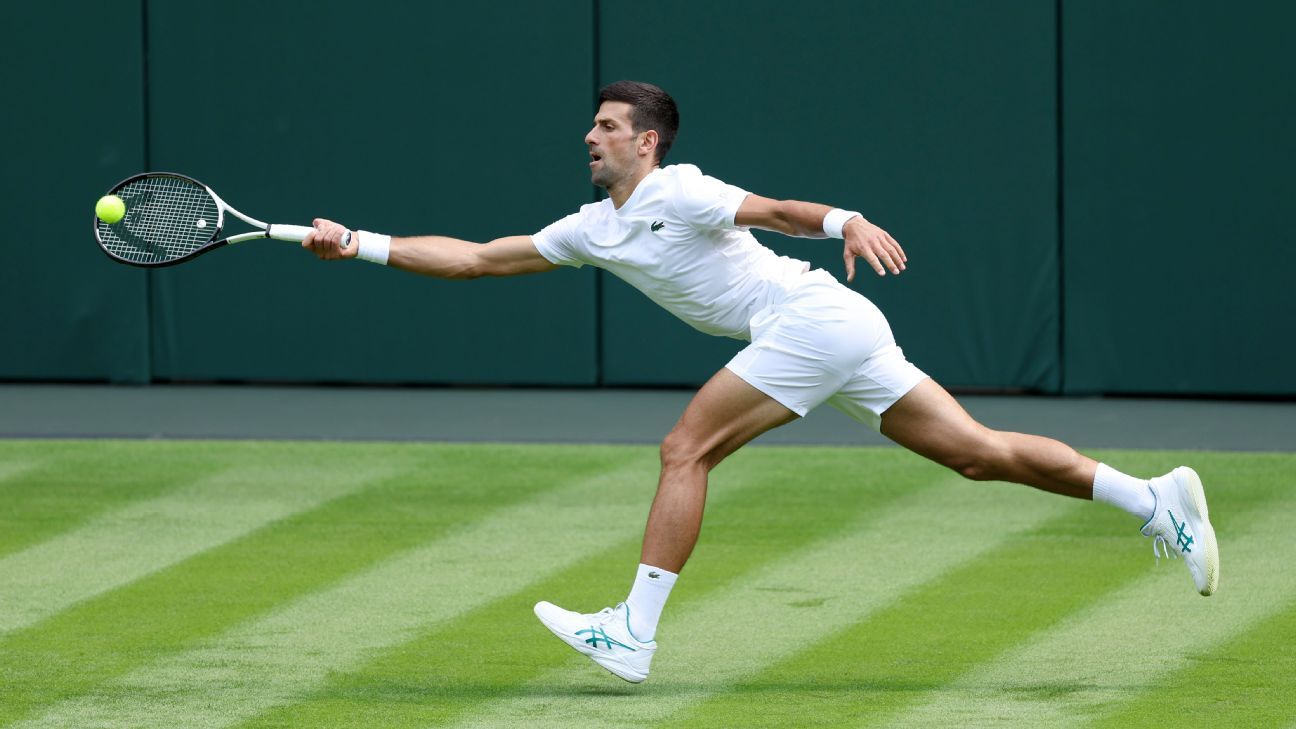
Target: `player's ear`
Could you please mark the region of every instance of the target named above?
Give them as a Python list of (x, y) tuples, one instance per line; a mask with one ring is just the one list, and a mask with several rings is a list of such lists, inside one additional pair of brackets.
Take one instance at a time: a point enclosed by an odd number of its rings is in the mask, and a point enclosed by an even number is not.
[(653, 156), (659, 140), (659, 133), (655, 130), (649, 129), (643, 133), (638, 146), (638, 152), (640, 156)]

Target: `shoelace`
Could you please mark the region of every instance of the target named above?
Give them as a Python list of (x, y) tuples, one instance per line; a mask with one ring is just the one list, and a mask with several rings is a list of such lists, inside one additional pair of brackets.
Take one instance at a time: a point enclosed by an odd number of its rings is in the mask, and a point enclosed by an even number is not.
[[(1158, 534), (1154, 537), (1153, 548), (1155, 557), (1156, 555), (1158, 565), (1163, 553), (1166, 558), (1175, 559), (1179, 558), (1177, 553), (1170, 549), (1170, 543), (1164, 535)], [(1158, 552), (1158, 544), (1162, 548)]]

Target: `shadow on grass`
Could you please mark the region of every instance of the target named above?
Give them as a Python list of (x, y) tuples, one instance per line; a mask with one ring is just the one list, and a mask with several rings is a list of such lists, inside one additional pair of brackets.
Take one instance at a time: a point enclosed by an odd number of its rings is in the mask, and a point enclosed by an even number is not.
[(1004, 693), (1045, 698), (1065, 696), (1104, 688), (1090, 683), (1060, 682), (1016, 686), (978, 685), (960, 686), (954, 690), (942, 680), (920, 681), (902, 680), (830, 681), (819, 678), (796, 681), (767, 681), (733, 684), (726, 682), (686, 681), (666, 679), (637, 684), (626, 683), (609, 676), (606, 683), (598, 679), (559, 685), (508, 685), (457, 681), (445, 684), (420, 684), (400, 682), (366, 682), (327, 692), (327, 698), (413, 704), (482, 700), (491, 701), (530, 698), (669, 696), (676, 700), (692, 695), (700, 698), (724, 695), (757, 697), (767, 695), (792, 694), (821, 698), (870, 694), (937, 694), (948, 691), (963, 693)]

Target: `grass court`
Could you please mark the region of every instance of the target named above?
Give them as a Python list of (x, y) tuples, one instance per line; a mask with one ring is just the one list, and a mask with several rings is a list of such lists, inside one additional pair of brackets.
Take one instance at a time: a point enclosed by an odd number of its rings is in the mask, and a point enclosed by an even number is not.
[(1124, 471), (1150, 477), (1185, 462), (1202, 474), (1221, 546), (1221, 583), (1216, 597), (1199, 598), (1182, 563), (1155, 560), (1135, 521), (1115, 509), (1003, 484), (975, 484), (897, 448), (757, 447), (738, 452), (713, 474), (703, 535), (666, 608), (651, 678), (639, 687), (621, 682), (551, 637), (530, 613), (537, 599), (589, 612), (623, 599), (634, 575), (643, 525), (656, 483), (657, 449), (637, 446), (359, 444), (262, 442), (3, 440), (0, 451), (0, 726), (27, 727), (570, 727), (1101, 726), (1292, 726), (1296, 721), (1296, 543), (1292, 536), (1296, 455), (1210, 452), (1090, 451)]

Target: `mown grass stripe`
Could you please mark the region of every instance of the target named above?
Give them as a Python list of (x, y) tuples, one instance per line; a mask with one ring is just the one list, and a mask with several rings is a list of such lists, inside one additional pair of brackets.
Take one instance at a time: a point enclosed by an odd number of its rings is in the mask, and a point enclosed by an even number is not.
[[(413, 548), (540, 491), (606, 470), (628, 458), (624, 449), (542, 449), (526, 446), (491, 447), (363, 444), (352, 446), (327, 445), (327, 449), (357, 466), (368, 462), (384, 469), (395, 463), (409, 464), (401, 474), (304, 511), (74, 607), (40, 623), (0, 638), (0, 726), (30, 715), (40, 708), (75, 695), (160, 657), (194, 647), (197, 642), (367, 568), (404, 549)], [(229, 460), (249, 458), (246, 448), (221, 446)], [(483, 458), (490, 461), (493, 474), (485, 488), (481, 477)]]
[[(245, 723), (242, 727), (327, 726), (331, 727), (418, 726), (447, 722), (476, 711), (481, 703), (505, 695), (557, 666), (567, 666), (571, 674), (590, 681), (592, 687), (617, 689), (618, 680), (579, 662), (573, 663), (571, 651), (552, 639), (533, 617), (530, 607), (539, 598), (590, 611), (623, 598), (633, 576), (641, 542), (638, 535), (600, 551), (591, 551), (578, 562), (521, 591), (501, 597), (375, 657), (351, 671), (340, 672), (300, 701), (282, 705)], [(733, 456), (713, 475), (705, 526), (695, 555), (671, 598), (663, 630), (671, 634), (674, 616), (686, 615), (708, 599), (805, 545), (830, 539), (849, 528), (865, 528), (884, 513), (887, 503), (930, 487), (947, 477), (947, 472), (893, 449), (747, 449)]]
[(199, 647), (138, 669), (83, 696), (61, 702), (39, 717), (14, 725), (26, 727), (227, 726), (299, 696), (319, 685), (332, 671), (347, 670), (377, 650), (410, 639), (425, 629), (526, 585), (596, 549), (640, 532), (645, 508), (643, 485), (656, 472), (655, 458), (632, 461), (617, 470), (530, 498), (444, 537), (398, 555), (362, 573), (285, 606), (263, 618), (203, 642)]
[(153, 442), (143, 444), (108, 441), (66, 443), (0, 441), (0, 457), (25, 462), (31, 465), (0, 485), (5, 507), (0, 512), (0, 559), (90, 522), (95, 518), (133, 502), (158, 496), (226, 468), (229, 463), (208, 456), (191, 445)]
[(21, 460), (13, 458), (7, 458), (0, 461), (0, 489), (4, 486), (3, 482), (16, 478), (18, 476), (34, 469), (42, 463), (37, 460)]
[[(1030, 492), (1018, 486), (970, 484), (961, 480), (914, 494), (889, 506), (880, 518), (868, 520), (868, 526), (791, 555), (762, 569), (758, 574), (676, 618), (659, 633), (659, 652), (650, 682), (641, 687), (589, 690), (587, 676), (576, 664), (593, 671), (587, 660), (572, 653), (572, 666), (548, 673), (533, 681), (525, 695), (483, 707), (460, 723), (464, 727), (513, 725), (573, 727), (606, 726), (610, 719), (642, 723), (659, 722), (731, 688), (771, 664), (897, 600), (903, 594), (994, 547), (1008, 537), (1081, 504)], [(616, 692), (615, 717), (609, 717), (608, 691)]]
[(1296, 556), (1291, 541), (1274, 539), (1288, 528), (1292, 504), (1284, 503), (1264, 512), (1255, 512), (1244, 536), (1234, 537), (1221, 531), (1221, 584), (1219, 594), (1207, 599), (1195, 595), (1183, 564), (1173, 561), (1080, 614), (972, 672), (943, 690), (939, 697), (901, 716), (895, 723), (902, 726), (971, 725), (1005, 722), (1034, 726), (1067, 726), (1086, 723), (1107, 707), (1137, 695), (1188, 665), (1192, 654), (1209, 649), (1252, 626), (1296, 599), (1296, 576), (1289, 568)]
[(57, 613), (81, 601), (133, 581), (186, 558), (236, 538), (266, 524), (347, 493), (394, 472), (396, 468), (348, 468), (344, 462), (293, 463), (291, 470), (274, 463), (238, 466), (153, 499), (136, 502), (99, 517), (81, 527), (0, 559), (0, 634), (25, 627)]
[[(987, 661), (1147, 574), (1143, 541), (1128, 516), (1102, 505), (1075, 510), (1042, 526), (1024, 538), (1016, 539), (911, 594), (884, 611), (775, 666), (672, 722), (677, 725), (776, 726), (889, 726), (895, 714), (921, 702), (981, 662)], [(1239, 476), (1251, 495), (1232, 490), (1216, 493), (1216, 521), (1226, 530), (1233, 528), (1233, 507), (1243, 502), (1255, 509), (1255, 500), (1282, 496), (1266, 486), (1279, 462), (1266, 458), (1244, 461), (1250, 473), (1239, 474), (1237, 460), (1212, 454), (1192, 454), (1209, 476)], [(1106, 457), (1142, 474), (1163, 471), (1182, 459), (1184, 454), (1115, 452)], [(813, 714), (805, 714), (807, 695), (813, 696)], [(1220, 468), (1217, 460), (1229, 460), (1228, 467)]]
[[(1114, 545), (1130, 543), (1134, 528), (1125, 517), (1104, 507), (1071, 510), (1026, 535), (1016, 537), (901, 597), (895, 603), (823, 639), (754, 677), (672, 719), (668, 726), (811, 727), (886, 726), (894, 714), (982, 661), (987, 660), (1141, 575), (1146, 568)], [(1058, 537), (1053, 530), (1076, 521), (1100, 522), (1094, 534), (1084, 538)], [(1100, 523), (1103, 515), (1122, 526), (1123, 537), (1109, 536)], [(806, 695), (814, 696), (813, 717), (805, 714)], [(1093, 555), (1083, 560), (1068, 559), (1064, 553)], [(1093, 590), (1074, 590), (1077, 585), (1093, 585)]]
[[(891, 726), (895, 713), (921, 701), (980, 662), (985, 661), (1147, 574), (1139, 537), (1127, 516), (1104, 506), (1076, 510), (1043, 526), (1026, 538), (1013, 541), (899, 601), (889, 609), (776, 666), (672, 721), (671, 726)], [(1218, 493), (1216, 523), (1232, 527), (1232, 506), (1254, 496), (1273, 498), (1280, 496), (1267, 486), (1277, 462), (1262, 458), (1248, 465), (1240, 479), (1255, 496), (1228, 491)], [(1157, 472), (1184, 458), (1182, 454), (1118, 452), (1110, 455), (1112, 462), (1125, 463), (1137, 472)], [(1212, 475), (1238, 475), (1236, 459), (1219, 469), (1215, 453), (1192, 455)]]
[[(419, 475), (405, 474), (281, 521), (77, 605), (35, 625), (0, 637), (0, 724), (93, 697), (103, 706), (114, 699), (137, 703), (146, 695), (112, 678), (153, 670), (178, 652), (207, 647), (296, 601), (420, 544), (417, 523), (427, 518), (430, 539), (446, 534), (444, 524), (467, 524), (496, 504), (577, 474), (562, 467), (570, 459), (590, 473), (620, 461), (624, 454), (595, 448), (537, 449), (537, 457), (519, 457), (497, 446), (464, 446), (455, 455), (459, 472), (450, 488), (434, 475), (445, 470), (443, 461), (426, 470), (428, 498), (412, 498)], [(631, 576), (652, 485), (652, 468), (646, 478), (633, 484), (644, 505), (630, 534), (588, 551), (562, 569), (514, 591), (502, 592), (453, 618), (409, 631), (413, 637), (370, 651), (271, 711), (259, 711), (248, 723), (254, 726), (423, 726), (471, 716), (487, 702), (532, 697), (553, 703), (542, 723), (570, 725), (570, 715), (592, 711), (580, 698), (600, 694), (602, 715), (610, 725), (636, 722), (635, 705), (624, 700), (652, 690), (663, 678), (658, 670), (647, 685), (633, 688), (607, 675), (548, 636), (529, 614), (530, 602), (542, 598), (580, 609), (594, 609), (622, 596)], [(866, 453), (852, 449), (767, 449), (777, 460), (751, 459), (759, 490), (746, 482), (722, 508), (709, 511), (698, 556), (676, 591), (662, 627), (664, 641), (674, 635), (676, 623), (736, 586), (761, 577), (767, 567), (793, 552), (805, 553), (839, 538), (842, 516), (858, 518), (874, 491), (901, 491), (926, 477), (924, 463), (896, 449)], [(834, 697), (832, 684), (822, 687), (804, 660), (833, 644), (848, 654), (847, 636), (872, 632), (849, 626), (824, 634), (809, 653), (796, 653), (721, 690), (743, 695), (749, 705), (732, 716), (714, 710), (726, 703), (713, 695), (704, 703), (667, 717), (673, 723), (748, 726), (756, 708), (782, 710), (788, 725), (859, 725), (837, 707), (821, 711)], [(1232, 488), (1212, 495), (1213, 516), (1227, 547), (1258, 524), (1276, 544), (1286, 544), (1284, 524), (1255, 520), (1259, 512), (1290, 511), (1291, 456), (1192, 454), (1190, 459), (1211, 485), (1227, 474)], [(1102, 510), (1084, 505), (1074, 519), (1057, 519), (1003, 544), (1009, 546), (1034, 541), (1059, 563), (1081, 558), (1090, 526), (1083, 517)], [(1250, 715), (1279, 719), (1287, 694), (1256, 681), (1248, 685), (1270, 710), (1239, 706), (1235, 723), (1247, 723)], [(194, 671), (192, 681), (153, 695), (162, 710), (176, 693), (189, 692), (188, 706), (195, 706), (209, 689), (204, 671)], [(957, 634), (964, 628), (957, 609), (944, 614), (935, 609), (915, 614), (934, 633)], [(1148, 543), (1121, 530), (1119, 556), (1149, 572)], [(1112, 721), (1148, 708), (1137, 700), (1103, 704), (1085, 720)], [(914, 596), (957, 599), (958, 584), (932, 591), (953, 573), (919, 587), (889, 605), (897, 609)], [(1193, 671), (1198, 657), (1249, 644), (1232, 640), (1187, 653), (1183, 670)], [(1006, 654), (971, 643), (969, 660), (959, 667), (965, 677), (986, 665), (984, 653)], [(302, 460), (301, 448), (278, 443), (261, 455), (288, 464)], [(1072, 586), (1046, 579), (1034, 582), (1044, 592), (1085, 590), (1095, 583), (1090, 577)], [(881, 640), (895, 643), (895, 655), (905, 661), (907, 630), (897, 624)], [(936, 506), (926, 532), (953, 528), (946, 506)], [(775, 591), (765, 599), (799, 601), (803, 612), (814, 611), (821, 596), (781, 596)], [(349, 450), (376, 462), (399, 447), (383, 445)], [(768, 480), (785, 460), (784, 473), (797, 472), (781, 493)], [(1138, 686), (1145, 691), (1168, 692), (1174, 672)], [(946, 688), (944, 683), (909, 687), (918, 702)], [(1149, 473), (1148, 460), (1180, 461), (1185, 454), (1136, 454)], [(518, 473), (530, 471), (538, 459), (553, 462), (528, 484)], [(303, 642), (298, 663), (313, 667), (321, 657)], [(1236, 579), (1232, 551), (1225, 551), (1225, 586)], [(1172, 594), (1187, 588), (1181, 564), (1160, 567), (1180, 574)], [(791, 689), (785, 699), (769, 690), (785, 667), (783, 689)], [(729, 533), (715, 527), (731, 516), (748, 517), (750, 524), (730, 524)], [(231, 688), (218, 684), (216, 710), (224, 710)], [(1018, 552), (994, 549), (974, 559), (1009, 558)], [(328, 631), (350, 627), (324, 623), (315, 643), (329, 641)], [(720, 477), (712, 483), (717, 505), (729, 485)], [(1112, 684), (1123, 684), (1123, 665), (1109, 668)], [(878, 509), (857, 524), (888, 517), (891, 509)], [(142, 725), (177, 725), (162, 713)], [(1043, 598), (1063, 605), (1076, 596), (1049, 594)], [(1150, 724), (1165, 718), (1157, 712), (1130, 723)], [(931, 539), (921, 550), (945, 549), (939, 539)], [(1233, 614), (1226, 606), (1214, 620), (1228, 622)], [(449, 592), (432, 599), (451, 603), (459, 597)], [(869, 623), (892, 611), (885, 608), (866, 617)], [(1261, 672), (1274, 663), (1253, 655)], [(346, 446), (315, 443), (318, 452)], [(1043, 562), (1018, 563), (1031, 573)], [(204, 716), (191, 723), (205, 725), (220, 722)], [(919, 667), (902, 666), (914, 677), (923, 674)], [(655, 466), (655, 454), (644, 448), (642, 455)], [(474, 504), (465, 492), (481, 491)], [(242, 569), (249, 573), (245, 582), (235, 577)], [(22, 702), (34, 711), (10, 709)], [(1006, 621), (1020, 614), (1001, 610)], [(298, 665), (285, 656), (277, 665)], [(726, 462), (722, 475), (741, 460)], [(877, 720), (890, 726), (893, 713)], [(1272, 623), (1252, 623), (1255, 632)], [(928, 657), (941, 659), (934, 647)], [(428, 654), (420, 665), (419, 649)]]
[(1177, 723), (1194, 726), (1227, 726), (1239, 724), (1242, 716), (1248, 726), (1284, 726), (1296, 719), (1296, 605), (1289, 604), (1286, 609), (1260, 622), (1249, 630), (1206, 652), (1188, 654), (1188, 664), (1181, 670), (1171, 672), (1162, 683), (1147, 687), (1134, 697), (1105, 714), (1093, 725), (1114, 728), (1147, 725), (1166, 718), (1166, 707), (1173, 707), (1174, 715), (1183, 719)]

